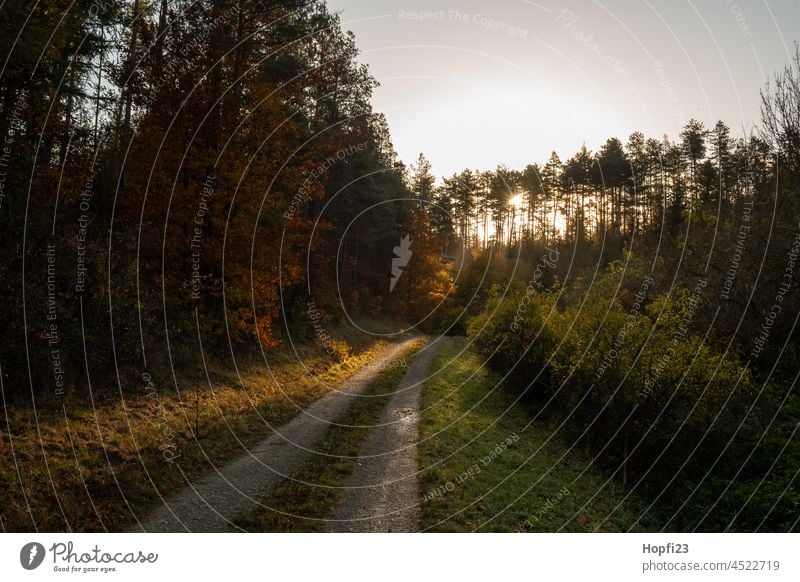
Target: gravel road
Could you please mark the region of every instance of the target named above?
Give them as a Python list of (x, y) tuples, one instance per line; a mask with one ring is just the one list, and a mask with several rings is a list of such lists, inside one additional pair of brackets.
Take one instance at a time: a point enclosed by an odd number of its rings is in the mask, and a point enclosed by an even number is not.
[(418, 480), (417, 445), (419, 434), (418, 428), (421, 387), (428, 375), (428, 369), (437, 349), (449, 338), (441, 337), (430, 344), (417, 355), (398, 388), (383, 411), (380, 423), (371, 431), (361, 451), (359, 462), (352, 476), (348, 481), (343, 499), (335, 512), (333, 520), (328, 522), (328, 530), (335, 532), (419, 532), (419, 515), (420, 492)]
[[(221, 467), (216, 467), (214, 472), (190, 484), (182, 491), (166, 500), (164, 504), (144, 519), (130, 531), (163, 532), (219, 532), (240, 530), (230, 522), (235, 517), (254, 509), (258, 503), (276, 484), (313, 451), (328, 429), (330, 423), (335, 421), (349, 408), (354, 396), (361, 394), (384, 367), (397, 358), (419, 338), (415, 337), (387, 347), (372, 364), (354, 375), (335, 390), (301, 412), (296, 418), (275, 430), (274, 434), (258, 443), (239, 458)], [(417, 365), (415, 361), (408, 373)], [(414, 405), (409, 401), (408, 408)]]

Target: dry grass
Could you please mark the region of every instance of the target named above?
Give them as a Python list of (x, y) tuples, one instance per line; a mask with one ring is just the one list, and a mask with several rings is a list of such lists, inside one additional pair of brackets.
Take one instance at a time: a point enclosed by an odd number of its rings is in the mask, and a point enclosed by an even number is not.
[(334, 363), (310, 345), (303, 348), (302, 365), (293, 353), (277, 352), (269, 356), (269, 365), (254, 359), (239, 364), (239, 374), (225, 361), (208, 361), (208, 375), (186, 374), (174, 381), (168, 369), (152, 376), (153, 388), (148, 392), (145, 380), (135, 377), (127, 389), (113, 399), (106, 395), (103, 400), (74, 396), (60, 402), (37, 399), (37, 408), (7, 406), (0, 427), (0, 527), (5, 531), (119, 531), (130, 527), (163, 497), (185, 486), (187, 479), (208, 472), (213, 464), (224, 463), (270, 433), (269, 425), (280, 425), (294, 416), (299, 409), (320, 398), (375, 357), (385, 343), (367, 343), (340, 363)]

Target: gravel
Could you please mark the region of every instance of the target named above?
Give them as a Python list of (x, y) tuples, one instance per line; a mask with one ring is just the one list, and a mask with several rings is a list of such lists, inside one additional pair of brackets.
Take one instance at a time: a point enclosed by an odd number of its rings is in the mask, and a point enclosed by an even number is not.
[[(353, 402), (353, 397), (363, 393), (374, 378), (388, 365), (420, 338), (414, 337), (389, 346), (371, 365), (356, 373), (338, 388), (304, 410), (290, 422), (276, 429), (273, 435), (261, 441), (237, 459), (220, 467), (214, 467), (214, 472), (189, 484), (184, 490), (169, 498), (131, 531), (162, 532), (213, 532), (242, 531), (231, 520), (256, 508), (263, 497), (301, 462), (310, 455), (326, 433), (330, 424), (342, 416)], [(406, 377), (415, 369), (415, 361)], [(410, 401), (404, 407), (416, 406)]]
[(327, 528), (331, 532), (415, 532), (420, 530), (420, 489), (418, 480), (417, 444), (419, 437), (419, 415), (421, 388), (428, 375), (428, 368), (437, 350), (447, 338), (442, 336), (430, 344), (417, 355), (398, 388), (383, 411), (380, 423), (371, 431), (361, 451), (358, 464), (347, 484), (344, 496)]

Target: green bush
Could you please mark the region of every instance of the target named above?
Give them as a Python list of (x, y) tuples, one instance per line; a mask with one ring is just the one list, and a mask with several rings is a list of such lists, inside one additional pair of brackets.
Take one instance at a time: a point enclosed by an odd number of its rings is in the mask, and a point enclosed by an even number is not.
[[(792, 520), (763, 508), (768, 493), (791, 479), (786, 459), (800, 456), (795, 443), (770, 477), (778, 481), (759, 486), (758, 481), (769, 469), (752, 462), (761, 453), (773, 461), (781, 454), (773, 440), (760, 439), (771, 411), (780, 410), (781, 397), (773, 387), (757, 390), (750, 371), (731, 353), (723, 354), (692, 330), (692, 322), (704, 306), (705, 281), (699, 280), (691, 289), (675, 288), (657, 295), (655, 283), (633, 260), (624, 268), (616, 262), (590, 286), (568, 292), (513, 287), (506, 292), (494, 287), (482, 312), (468, 323), (468, 335), (493, 368), (508, 375), (510, 387), (528, 392), (538, 411), (564, 424), (566, 434), (599, 456), (598, 460), (627, 484), (651, 493), (665, 519), (676, 528), (725, 529), (734, 519), (732, 527), (751, 528), (756, 515), (767, 516), (764, 527), (789, 528)], [(798, 495), (778, 497), (782, 508), (797, 511)], [(707, 515), (703, 508), (712, 499), (719, 499), (717, 511)]]

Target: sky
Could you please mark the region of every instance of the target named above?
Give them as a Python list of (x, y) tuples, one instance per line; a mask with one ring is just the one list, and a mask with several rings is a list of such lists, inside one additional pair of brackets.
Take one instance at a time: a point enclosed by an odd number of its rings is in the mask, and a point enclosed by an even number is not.
[(327, 0), (330, 8), (340, 13), (344, 29), (354, 32), (361, 59), (381, 84), (374, 92), (373, 107), (387, 116), (396, 150), (403, 162), (412, 163), (422, 151), (431, 162), (436, 176), (448, 176), (466, 167), (487, 170), (502, 164), (519, 169), (532, 162), (544, 163), (554, 150), (565, 160), (584, 145), (594, 152), (612, 135), (625, 141), (633, 131), (641, 131), (648, 137), (677, 136), (684, 123), (693, 117), (710, 126), (723, 119), (737, 136), (749, 131), (759, 122), (760, 88), (789, 62), (800, 34), (800, 0), (615, 0), (568, 2), (513, 0), (478, 1), (470, 0)]

